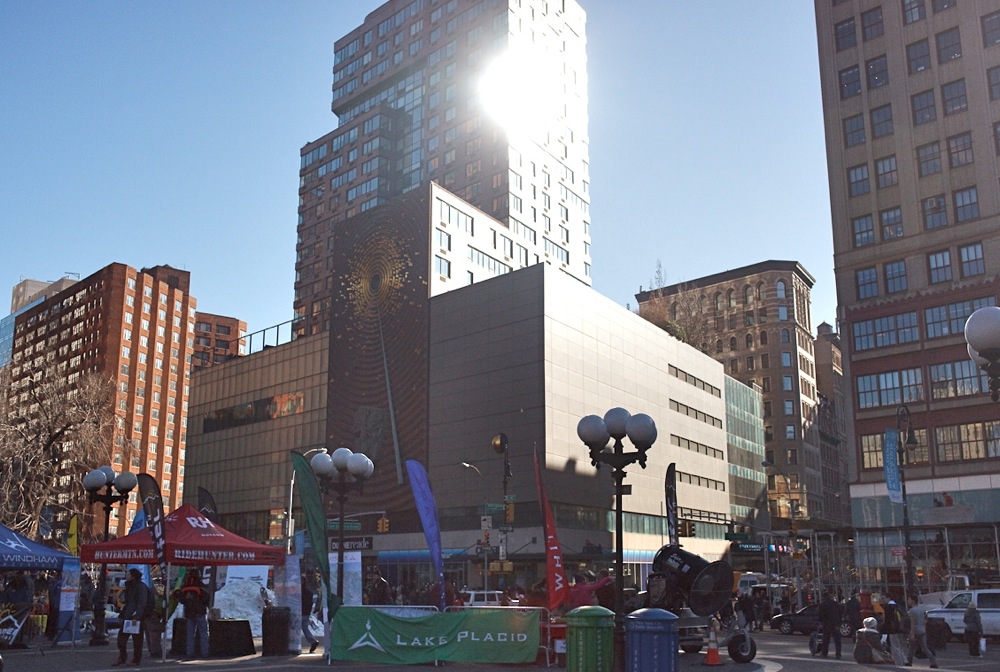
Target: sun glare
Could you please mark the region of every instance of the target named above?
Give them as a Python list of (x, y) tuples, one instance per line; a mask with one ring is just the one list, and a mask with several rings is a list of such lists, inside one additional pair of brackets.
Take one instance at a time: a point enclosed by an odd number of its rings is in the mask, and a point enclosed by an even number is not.
[(563, 84), (554, 59), (537, 50), (512, 48), (499, 56), (487, 66), (479, 82), (478, 91), (479, 99), (483, 109), (507, 131), (508, 136), (529, 139), (539, 139), (555, 126), (563, 112)]

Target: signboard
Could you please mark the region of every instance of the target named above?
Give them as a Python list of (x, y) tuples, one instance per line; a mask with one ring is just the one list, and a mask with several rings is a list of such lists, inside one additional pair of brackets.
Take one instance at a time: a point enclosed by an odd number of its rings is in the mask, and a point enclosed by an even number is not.
[(492, 516), (481, 516), (481, 530), (490, 530), (493, 528), (492, 521)]
[(508, 573), (513, 572), (513, 561), (490, 561), (490, 572), (506, 572)]
[(891, 547), (891, 555), (895, 557), (902, 557), (906, 555), (906, 548), (902, 546)]
[(487, 513), (504, 513), (506, 509), (505, 504), (486, 503), (486, 509)]
[[(344, 543), (345, 551), (365, 551), (373, 549), (373, 537), (368, 536), (366, 537), (353, 537), (345, 538)], [(335, 539), (330, 539), (330, 550), (335, 551), (339, 550), (339, 542)]]
[(749, 541), (749, 533), (725, 533), (725, 540), (735, 541), (739, 541), (744, 542)]
[(902, 487), (898, 453), (899, 445), (899, 431), (886, 428), (883, 441), (883, 459), (884, 477), (890, 502), (903, 504), (902, 493)]
[[(361, 531), (361, 522), (358, 520), (344, 520), (344, 531)], [(340, 521), (334, 520), (330, 520), (327, 524), (328, 530), (338, 531), (340, 528)]]
[(760, 553), (764, 551), (764, 545), (760, 543), (755, 543), (737, 542), (732, 544), (731, 548), (736, 551), (752, 553)]

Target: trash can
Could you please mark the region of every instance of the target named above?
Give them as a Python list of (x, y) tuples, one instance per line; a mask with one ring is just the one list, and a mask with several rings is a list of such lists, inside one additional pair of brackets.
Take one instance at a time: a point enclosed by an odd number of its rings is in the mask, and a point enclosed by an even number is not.
[(675, 672), (678, 668), (678, 650), (679, 640), (677, 624), (678, 617), (669, 611), (657, 608), (644, 608), (628, 614), (625, 621), (626, 641), (626, 672)]
[(575, 609), (566, 614), (567, 638), (566, 665), (567, 672), (612, 672), (614, 657), (613, 637), (614, 631), (614, 611), (598, 606), (583, 606)]
[(291, 619), (291, 609), (287, 607), (265, 607), (262, 616), (262, 656), (289, 655), (289, 630)]

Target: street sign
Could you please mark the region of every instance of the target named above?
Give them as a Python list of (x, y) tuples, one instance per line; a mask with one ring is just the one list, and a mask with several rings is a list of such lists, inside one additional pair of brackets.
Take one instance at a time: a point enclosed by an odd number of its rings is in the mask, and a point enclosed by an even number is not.
[(745, 542), (749, 540), (749, 533), (725, 533), (725, 540)]
[[(344, 520), (344, 531), (361, 531), (361, 522), (358, 520)], [(328, 530), (336, 531), (340, 529), (340, 521), (334, 520), (330, 520), (327, 524)]]
[(906, 548), (902, 546), (891, 547), (891, 555), (895, 557), (902, 557), (906, 555)]
[(487, 503), (486, 508), (487, 513), (505, 513), (505, 504)]
[(516, 502), (517, 498), (516, 495), (512, 494), (507, 494), (509, 495), (505, 495), (505, 502)]
[(758, 553), (764, 551), (764, 544), (757, 543), (735, 542), (732, 548), (736, 551)]
[(498, 528), (500, 532), (510, 533), (514, 531), (514, 527), (509, 525), (505, 525)]
[(490, 530), (493, 528), (492, 521), (492, 516), (481, 516), (481, 530)]
[[(373, 546), (373, 537), (353, 537), (345, 538), (344, 551), (365, 551), (372, 550)], [(339, 550), (339, 544), (337, 539), (330, 539), (330, 551), (335, 551)]]

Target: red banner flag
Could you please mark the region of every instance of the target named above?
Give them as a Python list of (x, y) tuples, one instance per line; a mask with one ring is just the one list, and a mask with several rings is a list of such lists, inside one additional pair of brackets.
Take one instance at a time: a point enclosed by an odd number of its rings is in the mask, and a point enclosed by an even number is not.
[(545, 535), (547, 605), (548, 610), (552, 612), (569, 599), (569, 587), (565, 569), (563, 565), (561, 545), (558, 540), (556, 528), (544, 488), (538, 463), (537, 446), (535, 446), (534, 453), (535, 474), (540, 508), (544, 521)]

